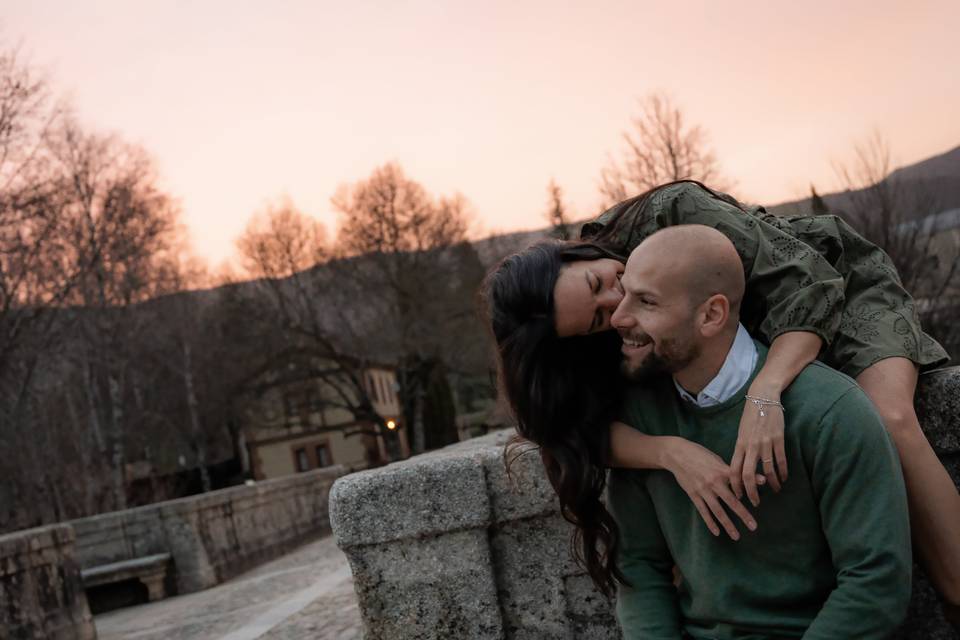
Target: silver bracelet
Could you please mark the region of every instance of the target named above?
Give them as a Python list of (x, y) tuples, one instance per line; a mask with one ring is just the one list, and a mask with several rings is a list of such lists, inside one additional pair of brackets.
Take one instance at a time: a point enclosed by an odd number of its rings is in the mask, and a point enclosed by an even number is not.
[(778, 406), (785, 414), (785, 409), (780, 401), (754, 396), (748, 394), (744, 397), (755, 404), (759, 408), (759, 417), (764, 417), (766, 414), (764, 408), (766, 406)]

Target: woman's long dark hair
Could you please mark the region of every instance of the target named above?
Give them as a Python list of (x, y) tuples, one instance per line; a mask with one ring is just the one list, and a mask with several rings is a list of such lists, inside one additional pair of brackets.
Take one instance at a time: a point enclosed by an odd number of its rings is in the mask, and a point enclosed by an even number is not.
[(623, 261), (622, 257), (592, 243), (550, 242), (535, 245), (505, 259), (486, 276), (483, 292), (498, 353), (502, 389), (516, 417), (518, 435), (509, 442), (504, 455), (508, 470), (530, 441), (538, 446), (545, 471), (559, 499), (562, 516), (576, 526), (573, 542), (574, 557), (583, 565), (599, 589), (609, 596), (618, 582), (626, 580), (615, 564), (620, 539), (616, 523), (600, 499), (604, 490), (609, 449), (609, 425), (617, 416), (623, 384), (619, 369), (621, 341), (614, 331), (559, 339), (555, 327), (553, 289), (564, 263), (609, 257)]
[(616, 566), (620, 535), (615, 521), (602, 502), (609, 451), (609, 425), (617, 416), (624, 384), (619, 370), (621, 341), (613, 331), (559, 339), (556, 333), (553, 291), (564, 263), (608, 257), (624, 261), (630, 247), (618, 243), (633, 241), (634, 231), (652, 194), (663, 187), (685, 182), (694, 183), (719, 198), (743, 209), (734, 199), (689, 179), (664, 184), (614, 206), (602, 216), (603, 224), (588, 223), (581, 234), (591, 242), (550, 242), (538, 244), (503, 260), (487, 274), (483, 290), (489, 321), (498, 350), (501, 387), (516, 417), (518, 435), (509, 442), (504, 454), (507, 469), (532, 443), (537, 446), (549, 480), (558, 496), (563, 517), (576, 526), (573, 541), (574, 557), (583, 565), (598, 588), (607, 595), (627, 579)]

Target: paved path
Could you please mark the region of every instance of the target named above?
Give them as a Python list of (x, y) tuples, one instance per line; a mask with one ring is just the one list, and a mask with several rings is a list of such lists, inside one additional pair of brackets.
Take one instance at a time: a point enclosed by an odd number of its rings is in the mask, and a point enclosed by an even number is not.
[(297, 549), (280, 558), (213, 588), (197, 593), (170, 598), (154, 603), (112, 611), (95, 617), (99, 640), (348, 640), (360, 640), (361, 623), (347, 560), (334, 543), (331, 535)]

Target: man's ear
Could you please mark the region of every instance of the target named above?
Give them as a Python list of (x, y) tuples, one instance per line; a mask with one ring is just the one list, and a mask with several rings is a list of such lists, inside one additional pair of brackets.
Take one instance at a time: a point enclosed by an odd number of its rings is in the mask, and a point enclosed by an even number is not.
[(700, 329), (703, 336), (707, 338), (712, 338), (721, 332), (726, 326), (730, 316), (730, 303), (726, 296), (722, 294), (714, 294), (701, 305), (701, 313), (702, 323)]

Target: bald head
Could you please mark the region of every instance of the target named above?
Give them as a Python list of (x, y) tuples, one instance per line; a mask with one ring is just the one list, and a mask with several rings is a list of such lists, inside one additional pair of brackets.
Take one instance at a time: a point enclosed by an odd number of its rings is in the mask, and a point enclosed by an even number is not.
[(702, 225), (677, 225), (660, 230), (645, 239), (634, 251), (628, 260), (624, 277), (628, 278), (633, 266), (635, 270), (655, 270), (662, 277), (658, 280), (667, 280), (687, 294), (692, 305), (698, 305), (714, 295), (721, 294), (729, 300), (731, 317), (734, 322), (738, 321), (739, 309), (744, 294), (745, 282), (742, 262), (732, 242), (722, 233), (714, 228)]
[(610, 320), (622, 337), (623, 369), (631, 377), (668, 372), (689, 391), (697, 394), (721, 367), (737, 334), (739, 323), (739, 308), (745, 289), (742, 263), (731, 241), (719, 231), (707, 226), (683, 225), (664, 229), (648, 237), (631, 254), (620, 279), (625, 295)]

